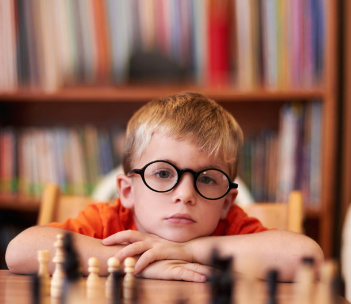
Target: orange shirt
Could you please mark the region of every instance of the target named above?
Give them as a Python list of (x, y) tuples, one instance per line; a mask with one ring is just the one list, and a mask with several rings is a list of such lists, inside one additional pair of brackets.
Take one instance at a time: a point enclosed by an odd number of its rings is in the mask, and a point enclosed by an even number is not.
[[(137, 230), (137, 228), (133, 218), (133, 214), (131, 210), (124, 208), (118, 197), (114, 205), (110, 205), (107, 203), (96, 203), (88, 205), (75, 219), (68, 219), (62, 223), (58, 223), (56, 222), (48, 224), (48, 226), (60, 228), (92, 237), (100, 239), (103, 239), (117, 232), (127, 230)], [(233, 205), (225, 219), (220, 221), (212, 235), (216, 236), (233, 235), (246, 234), (260, 232), (268, 230), (255, 218), (248, 217), (246, 213), (241, 208), (236, 205)]]

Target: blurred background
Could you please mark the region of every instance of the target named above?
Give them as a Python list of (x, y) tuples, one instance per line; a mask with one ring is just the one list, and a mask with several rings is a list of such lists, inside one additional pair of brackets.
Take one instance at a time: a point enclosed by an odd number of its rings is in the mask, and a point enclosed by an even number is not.
[(351, 198), (350, 182), (351, 162), (351, 108), (350, 104), (351, 48), (350, 1), (318, 0), (219, 0), (60, 0), (0, 0), (0, 267), (5, 268), (4, 253), (9, 240), (22, 230), (36, 223), (41, 194), (46, 184), (56, 182), (66, 194), (92, 196), (114, 175), (121, 162), (126, 124), (133, 113), (150, 99), (184, 91), (196, 91), (216, 100), (233, 114), (243, 129), (245, 138), (239, 174), (242, 183), (249, 191), (251, 200), (257, 202), (287, 202), (290, 191), (301, 190), (304, 200), (304, 231), (322, 246), (326, 257), (340, 257), (344, 220)]

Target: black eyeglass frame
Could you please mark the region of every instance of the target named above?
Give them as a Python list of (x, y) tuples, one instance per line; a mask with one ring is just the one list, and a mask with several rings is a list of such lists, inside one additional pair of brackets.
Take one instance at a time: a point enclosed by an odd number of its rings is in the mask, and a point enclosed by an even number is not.
[[(232, 189), (236, 189), (238, 188), (238, 184), (231, 181), (228, 175), (223, 171), (219, 169), (215, 168), (208, 168), (197, 172), (189, 168), (182, 169), (178, 169), (175, 165), (167, 161), (163, 160), (155, 160), (145, 165), (143, 168), (139, 169), (135, 169), (131, 170), (128, 174), (128, 176), (134, 173), (139, 175), (141, 176), (144, 183), (149, 189), (155, 192), (162, 193), (168, 192), (174, 189), (178, 184), (180, 180), (182, 175), (187, 172), (191, 173), (193, 175), (194, 179), (194, 187), (199, 195), (206, 199), (211, 200), (217, 200), (223, 198)], [(166, 163), (170, 165), (176, 170), (177, 174), (177, 180), (173, 187), (167, 190), (159, 191), (161, 190), (156, 190), (150, 187), (147, 183), (144, 176), (145, 171), (148, 166), (157, 162), (161, 162)], [(196, 185), (196, 182), (199, 175), (204, 172), (210, 170), (215, 170), (220, 172), (225, 175), (228, 181), (228, 187), (226, 193), (221, 196), (217, 198), (208, 198), (201, 194)]]

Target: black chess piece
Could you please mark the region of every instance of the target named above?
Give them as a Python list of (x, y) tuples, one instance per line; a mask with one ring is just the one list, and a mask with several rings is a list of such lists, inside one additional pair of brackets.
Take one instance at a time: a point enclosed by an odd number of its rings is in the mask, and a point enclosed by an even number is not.
[(66, 274), (68, 281), (77, 281), (80, 277), (81, 275), (80, 270), (80, 266), (79, 257), (77, 252), (74, 246), (74, 242), (73, 241), (72, 236), (70, 233), (66, 233), (63, 239), (63, 246), (65, 254), (65, 259), (63, 264), (63, 268)]
[(117, 304), (122, 303), (122, 287), (124, 275), (125, 274), (121, 271), (114, 271), (112, 274), (112, 284), (113, 288), (112, 297), (112, 304)]
[(278, 272), (277, 270), (273, 269), (271, 270), (269, 270), (267, 274), (267, 285), (268, 293), (267, 304), (277, 304), (277, 300), (276, 296), (277, 292)]
[(215, 248), (212, 253), (211, 260), (212, 271), (210, 280), (211, 288), (211, 304), (227, 304), (231, 303), (232, 296), (234, 289), (234, 279), (232, 267), (233, 261), (233, 257), (226, 257), (224, 258), (219, 256), (218, 252)]
[(41, 279), (39, 275), (35, 274), (34, 273), (31, 277), (31, 281), (32, 293), (31, 292), (32, 300), (32, 304), (40, 304), (41, 302)]
[(79, 282), (81, 275), (79, 256), (74, 246), (72, 235), (69, 233), (65, 233), (63, 240), (63, 247), (65, 255), (65, 258), (62, 266), (66, 276), (65, 278), (62, 297), (61, 300), (61, 304), (67, 303), (68, 302), (74, 298), (81, 296), (83, 294), (80, 289)]

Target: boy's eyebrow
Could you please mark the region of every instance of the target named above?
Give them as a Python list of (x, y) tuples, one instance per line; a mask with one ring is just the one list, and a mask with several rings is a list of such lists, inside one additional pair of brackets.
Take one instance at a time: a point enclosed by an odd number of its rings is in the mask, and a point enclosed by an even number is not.
[[(225, 169), (220, 167), (216, 165), (208, 164), (210, 165), (205, 165), (195, 169), (192, 167), (187, 167), (187, 169), (191, 169), (197, 172), (203, 170), (212, 168), (213, 169), (218, 169), (227, 173)], [(179, 169), (186, 169), (186, 168), (179, 166), (175, 161), (168, 159), (155, 159), (158, 160), (167, 161), (173, 164)]]

